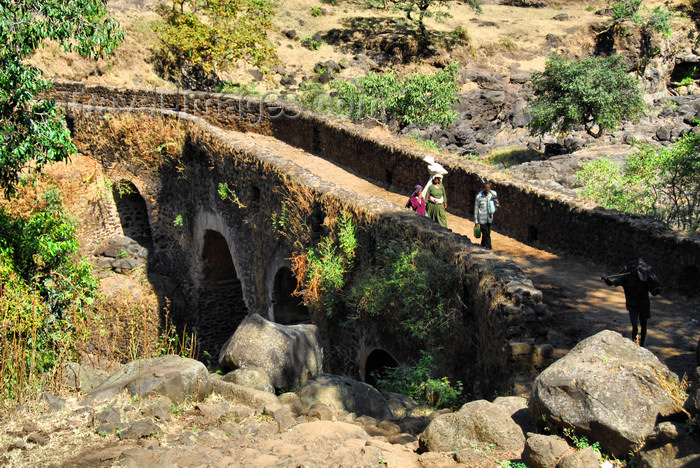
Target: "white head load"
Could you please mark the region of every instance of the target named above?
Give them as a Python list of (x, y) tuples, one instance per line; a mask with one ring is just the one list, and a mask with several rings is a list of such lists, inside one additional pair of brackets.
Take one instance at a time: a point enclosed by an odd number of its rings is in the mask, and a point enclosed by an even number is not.
[(434, 158), (431, 156), (426, 156), (424, 159), (425, 162), (428, 163), (428, 168), (427, 166), (428, 171), (431, 176), (440, 175), (444, 175), (449, 172), (440, 164), (434, 161)]

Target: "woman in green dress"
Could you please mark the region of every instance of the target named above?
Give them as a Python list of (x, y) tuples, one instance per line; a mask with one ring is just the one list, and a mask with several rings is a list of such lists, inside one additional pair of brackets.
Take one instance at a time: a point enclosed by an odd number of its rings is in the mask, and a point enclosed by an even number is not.
[(441, 182), (443, 177), (439, 174), (433, 176), (432, 182), (427, 191), (427, 197), (428, 202), (427, 207), (427, 214), (433, 221), (437, 222), (443, 227), (447, 228), (446, 208), (447, 206), (446, 193), (444, 187)]

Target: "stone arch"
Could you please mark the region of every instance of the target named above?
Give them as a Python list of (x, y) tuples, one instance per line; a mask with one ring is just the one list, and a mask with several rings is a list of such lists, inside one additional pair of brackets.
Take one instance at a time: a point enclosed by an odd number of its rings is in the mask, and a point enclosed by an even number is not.
[(112, 190), (113, 196), (116, 207), (118, 213), (123, 235), (131, 238), (143, 245), (151, 243), (152, 239), (151, 230), (146, 202), (133, 182), (125, 179), (121, 179), (113, 183)]
[(311, 319), (309, 310), (303, 303), (301, 297), (294, 296), (293, 293), (297, 286), (297, 282), (289, 267), (283, 266), (277, 272), (274, 278), (272, 293), (272, 311), (275, 322), (286, 325), (304, 323), (311, 323)]
[(249, 313), (243, 297), (243, 288), (235, 267), (232, 255), (226, 238), (216, 230), (206, 229), (203, 234), (201, 252), (199, 262), (198, 315), (197, 326), (200, 351), (209, 353), (215, 360), (222, 346), (235, 331), (238, 326)]
[(364, 367), (364, 381), (372, 386), (376, 385), (377, 379), (373, 374), (377, 373), (381, 374), (386, 369), (400, 366), (399, 364), (393, 356), (386, 351), (380, 348), (378, 348), (370, 352), (366, 359)]

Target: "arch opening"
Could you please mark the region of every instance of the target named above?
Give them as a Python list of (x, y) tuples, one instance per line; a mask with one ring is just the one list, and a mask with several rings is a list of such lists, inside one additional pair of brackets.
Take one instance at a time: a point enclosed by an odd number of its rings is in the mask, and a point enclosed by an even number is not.
[(399, 364), (387, 351), (380, 349), (376, 349), (369, 354), (366, 360), (365, 369), (364, 381), (370, 385), (375, 386), (377, 382), (377, 376), (382, 376), (388, 368), (394, 368), (399, 366)]
[(147, 246), (151, 244), (152, 238), (146, 203), (136, 187), (131, 181), (125, 180), (119, 180), (113, 184), (112, 192), (124, 236), (131, 238), (138, 242), (139, 244)]
[(292, 295), (297, 286), (297, 281), (288, 267), (282, 267), (275, 276), (272, 297), (274, 321), (285, 325), (305, 323), (311, 323), (311, 319), (309, 310), (303, 303), (301, 297)]
[(201, 257), (201, 273), (199, 295), (198, 339), (201, 353), (205, 351), (216, 360), (222, 346), (235, 331), (238, 326), (249, 313), (244, 301), (242, 284), (238, 277), (226, 239), (219, 232), (207, 230), (204, 235), (204, 239)]

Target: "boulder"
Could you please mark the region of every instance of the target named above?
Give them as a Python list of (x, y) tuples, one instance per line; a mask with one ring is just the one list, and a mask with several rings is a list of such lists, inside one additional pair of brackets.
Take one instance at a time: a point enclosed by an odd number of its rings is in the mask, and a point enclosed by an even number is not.
[(53, 395), (47, 392), (42, 392), (40, 397), (40, 401), (46, 404), (50, 412), (55, 412), (60, 411), (64, 409), (66, 404), (66, 400), (62, 398)]
[(64, 383), (69, 387), (81, 391), (89, 391), (97, 387), (105, 381), (109, 377), (109, 373), (103, 370), (92, 368), (88, 366), (83, 366), (77, 363), (71, 362), (65, 364), (63, 375), (64, 377)]
[(419, 441), (419, 447), (425, 451), (450, 451), (465, 448), (472, 448), (472, 444), (479, 446), (493, 444), (497, 450), (512, 451), (518, 453), (522, 452), (525, 442), (525, 438), (522, 430), (501, 407), (485, 400), (477, 400), (463, 405), (458, 412), (440, 415), (432, 421), (421, 435)]
[(638, 468), (679, 468), (700, 466), (700, 443), (694, 438), (687, 434), (682, 425), (669, 422), (661, 422), (647, 439), (647, 443), (638, 453), (636, 459)]
[(390, 419), (392, 415), (386, 400), (378, 390), (367, 384), (346, 377), (327, 374), (321, 374), (306, 382), (296, 393), (300, 398), (303, 405), (310, 407), (319, 404), (324, 404), (330, 407), (358, 415), (366, 415), (378, 419)]
[(616, 332), (606, 330), (582, 341), (565, 356), (543, 371), (535, 381), (530, 406), (534, 421), (546, 421), (562, 427), (573, 427), (576, 432), (599, 441), (602, 448), (617, 457), (623, 457), (652, 431), (658, 416), (666, 416), (676, 413), (679, 409), (678, 404), (666, 390), (677, 377), (649, 351), (636, 345)]
[(257, 390), (270, 393), (274, 393), (274, 389), (267, 374), (261, 369), (256, 367), (252, 367), (250, 368), (239, 368), (227, 374), (223, 377), (223, 381), (232, 383)]
[(317, 327), (311, 324), (283, 325), (271, 322), (254, 313), (245, 319), (231, 337), (224, 345), (220, 353), (219, 363), (222, 368), (228, 370), (246, 367), (259, 367), (267, 374), (274, 388), (296, 388), (312, 377), (322, 372), (323, 353)]
[(526, 101), (521, 99), (517, 101), (513, 104), (512, 119), (512, 126), (515, 128), (526, 127), (532, 119), (531, 115), (529, 114)]
[(156, 358), (138, 360), (126, 364), (108, 378), (99, 386), (91, 391), (86, 397), (92, 400), (99, 400), (112, 398), (126, 390), (132, 395), (142, 397), (161, 395), (168, 397), (174, 404), (180, 404), (188, 398), (199, 401), (207, 397), (212, 392), (213, 384), (206, 368), (201, 362), (173, 355)]
[(213, 380), (213, 392), (219, 395), (225, 399), (250, 408), (262, 409), (268, 405), (274, 405), (280, 403), (275, 395), (270, 393), (257, 390), (221, 380)]
[(159, 426), (150, 420), (144, 419), (135, 422), (128, 428), (119, 433), (119, 438), (122, 440), (136, 440), (147, 437), (160, 435), (164, 433)]
[(517, 396), (508, 396), (504, 397), (498, 397), (492, 402), (506, 412), (516, 424), (520, 426), (524, 433), (530, 432), (534, 432), (536, 428), (532, 420), (532, 417), (528, 405), (528, 400), (525, 398)]
[(598, 468), (600, 465), (600, 454), (591, 447), (586, 448), (575, 452), (562, 457), (556, 468)]
[(559, 459), (568, 452), (570, 451), (570, 447), (566, 441), (560, 437), (556, 436), (550, 436), (539, 434), (532, 434), (527, 439), (522, 456), (524, 461), (530, 466), (534, 468), (544, 468), (557, 466)]

